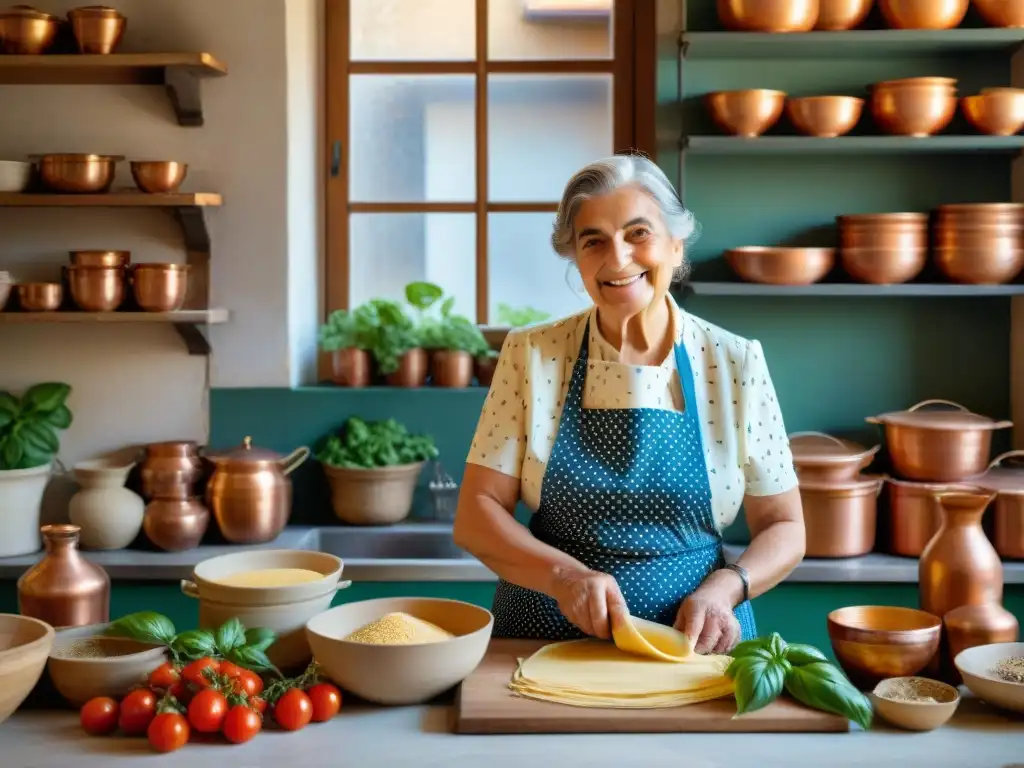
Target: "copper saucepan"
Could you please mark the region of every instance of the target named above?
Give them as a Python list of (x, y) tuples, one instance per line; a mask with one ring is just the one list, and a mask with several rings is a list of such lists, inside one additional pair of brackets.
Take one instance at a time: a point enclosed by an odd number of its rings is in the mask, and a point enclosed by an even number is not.
[(877, 522), (878, 500), (885, 478), (881, 476), (861, 476), (856, 479), (839, 483), (801, 482), (799, 490), (803, 507), (807, 557), (832, 558), (858, 557), (870, 553), (875, 545)]
[(806, 431), (789, 434), (789, 441), (795, 469), (801, 482), (822, 483), (852, 481), (857, 479), (859, 473), (871, 463), (881, 446), (877, 445), (869, 449), (851, 441), (841, 439), (822, 432)]
[(1024, 464), (1017, 462), (1015, 466), (1003, 466), (1003, 462), (1012, 459), (1024, 460), (1024, 450), (1012, 450), (997, 456), (989, 465), (988, 471), (976, 481), (979, 485), (996, 492), (997, 496), (993, 508), (993, 523), (992, 532), (993, 544), (1001, 557), (1009, 559), (1024, 559)]
[[(959, 482), (985, 472), (988, 466), (993, 430), (1012, 427), (1012, 421), (997, 421), (971, 412), (963, 406), (947, 400), (934, 399), (922, 401), (906, 410), (887, 413), (865, 419), (870, 423), (883, 425), (887, 448), (895, 473), (904, 479), (927, 482)], [(949, 406), (947, 410), (926, 410), (931, 405)]]

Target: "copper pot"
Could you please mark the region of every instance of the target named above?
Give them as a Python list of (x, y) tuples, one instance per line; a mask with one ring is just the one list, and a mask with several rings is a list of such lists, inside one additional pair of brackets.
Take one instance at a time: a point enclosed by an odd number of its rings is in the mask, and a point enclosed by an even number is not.
[(960, 683), (960, 677), (953, 662), (957, 655), (968, 648), (997, 643), (1011, 643), (1019, 641), (1019, 623), (1015, 616), (1000, 605), (993, 603), (980, 605), (966, 605), (953, 609), (942, 618), (946, 637), (946, 652), (945, 667), (956, 683)]
[(194, 485), (201, 475), (202, 466), (197, 445), (191, 441), (170, 441), (149, 444), (145, 448), (145, 453), (140, 467), (143, 495), (149, 499), (157, 498), (182, 501), (192, 498)]
[(115, 180), (117, 163), (124, 157), (89, 154), (52, 154), (33, 157), (38, 161), (40, 179), (47, 188), (54, 192), (80, 194), (107, 193)]
[(123, 267), (105, 267), (69, 266), (67, 271), (71, 295), (76, 306), (83, 311), (92, 312), (107, 312), (117, 310), (125, 299), (125, 276)]
[(942, 514), (937, 497), (939, 493), (954, 491), (981, 491), (977, 486), (951, 483), (917, 483), (888, 478), (889, 518), (889, 534), (888, 551), (892, 554), (909, 557), (919, 557), (941, 526)]
[(871, 89), (871, 110), (873, 118), (880, 129), (889, 134), (916, 137), (930, 136), (943, 130), (949, 125), (956, 113), (958, 101), (955, 89), (941, 82), (928, 82), (911, 83), (895, 81), (888, 83), (879, 83)]
[(131, 252), (123, 250), (77, 250), (69, 252), (69, 261), (72, 266), (93, 267), (119, 267), (123, 268), (129, 266), (131, 262)]
[(1021, 3), (1008, 0), (973, 0), (973, 4), (976, 10), (986, 23), (994, 27), (1024, 27), (1024, 7)]
[(940, 529), (924, 550), (919, 561), (920, 608), (941, 617), (959, 606), (1003, 602), (1003, 570), (1000, 558), (982, 529), (982, 515), (995, 497), (994, 493), (971, 493), (956, 491), (937, 494), (943, 518)]
[(218, 454), (207, 454), (207, 459), (214, 463), (214, 471), (207, 484), (206, 501), (214, 515), (224, 539), (237, 544), (258, 544), (274, 540), (284, 528), (291, 513), (292, 485), (288, 476), (310, 456), (310, 450), (306, 447), (298, 448), (286, 456), (270, 451), (253, 447), (251, 437), (245, 437), (241, 447)]
[(740, 90), (714, 92), (706, 95), (704, 100), (713, 121), (728, 134), (751, 138), (759, 136), (776, 124), (782, 115), (786, 100), (786, 94), (782, 91), (762, 89)]
[(941, 30), (952, 29), (960, 25), (969, 10), (969, 0), (877, 0), (883, 16), (889, 26), (896, 29), (918, 29)]
[(151, 501), (146, 506), (143, 521), (143, 529), (148, 540), (157, 547), (165, 551), (172, 552), (184, 551), (196, 548), (200, 543), (207, 530), (209, 521), (209, 512), (198, 498), (176, 499), (165, 499), (159, 498)]
[(968, 121), (980, 132), (987, 135), (1008, 136), (1017, 134), (1024, 126), (1024, 89), (1014, 88), (987, 88), (977, 95), (965, 97), (961, 100), (961, 110)]
[(43, 558), (19, 578), (17, 582), (19, 613), (45, 621), (56, 628), (108, 623), (110, 619), (110, 579), (104, 569), (84, 558), (78, 550), (80, 527), (73, 525), (45, 525), (41, 529), (45, 550)]
[(869, 14), (874, 4), (874, 0), (820, 0), (820, 7), (818, 19), (814, 27), (815, 30), (832, 31), (841, 31), (853, 29), (861, 24)]
[(473, 356), (468, 352), (457, 350), (435, 350), (431, 356), (431, 375), (433, 385), (438, 387), (453, 388), (465, 388), (471, 385), (473, 374)]
[(893, 284), (905, 282), (918, 276), (927, 264), (928, 252), (928, 215), (923, 213), (892, 213), (836, 216), (841, 246), (840, 257), (843, 268), (854, 279), (873, 284)]
[(809, 97), (787, 99), (785, 109), (788, 119), (800, 133), (810, 136), (832, 138), (847, 134), (857, 125), (863, 112), (864, 100), (859, 98), (847, 96), (813, 96)]
[(734, 273), (744, 281), (775, 285), (807, 285), (819, 282), (833, 269), (836, 259), (835, 248), (799, 248), (747, 246), (728, 250), (724, 255), (727, 263)]
[(174, 312), (181, 309), (186, 300), (190, 270), (190, 265), (170, 263), (147, 263), (135, 265), (131, 274), (132, 290), (136, 302), (143, 311), (152, 312)]
[(63, 285), (59, 283), (22, 283), (15, 286), (21, 309), (28, 312), (46, 312), (58, 310), (63, 302)]
[(979, 486), (998, 493), (993, 508), (992, 538), (995, 548), (1001, 557), (1008, 559), (1024, 559), (1024, 466), (1003, 466), (1003, 461), (1024, 458), (1024, 450), (1012, 450), (998, 456), (990, 463), (988, 471), (976, 481)]
[(59, 21), (57, 17), (27, 6), (16, 6), (0, 12), (0, 53), (18, 55), (38, 55), (46, 53), (53, 45), (56, 40), (59, 29)]
[(122, 40), (126, 27), (127, 19), (114, 9), (100, 6), (92, 6), (70, 10), (68, 16), (80, 53), (106, 55), (114, 52)]
[(346, 348), (332, 351), (331, 356), (332, 382), (338, 386), (359, 388), (369, 385), (371, 381), (371, 362), (369, 353), (365, 350), (354, 348)]
[(479, 385), (483, 387), (490, 387), (497, 367), (498, 358), (494, 355), (476, 357), (474, 361), (474, 372)]
[(188, 164), (174, 161), (131, 161), (130, 166), (132, 177), (140, 191), (153, 194), (167, 194), (176, 192), (185, 180), (188, 170)]
[[(931, 482), (958, 482), (982, 473), (986, 470), (991, 452), (992, 431), (1012, 427), (1011, 421), (997, 421), (971, 412), (963, 406), (946, 400), (933, 399), (920, 402), (906, 410), (887, 413), (865, 419), (870, 423), (884, 425), (887, 450), (893, 467), (898, 476), (904, 479)], [(944, 405), (956, 410), (926, 410), (930, 405)]]
[(837, 558), (862, 556), (872, 551), (875, 541), (878, 508), (877, 501), (885, 479), (862, 477), (851, 481), (827, 483), (812, 483), (801, 481), (799, 488), (802, 503), (806, 537), (806, 557)]
[(806, 32), (813, 29), (819, 14), (819, 0), (717, 0), (717, 12), (722, 25), (728, 29), (742, 31), (783, 33), (788, 32)]
[(399, 366), (397, 370), (386, 375), (386, 382), (388, 386), (414, 388), (423, 386), (427, 377), (429, 365), (429, 359), (426, 351), (421, 348), (413, 348), (404, 353), (399, 360)]
[(851, 441), (841, 439), (822, 432), (807, 431), (789, 434), (789, 443), (795, 468), (800, 482), (823, 483), (845, 482), (856, 480), (861, 471), (870, 465), (881, 446), (877, 445), (869, 449)]

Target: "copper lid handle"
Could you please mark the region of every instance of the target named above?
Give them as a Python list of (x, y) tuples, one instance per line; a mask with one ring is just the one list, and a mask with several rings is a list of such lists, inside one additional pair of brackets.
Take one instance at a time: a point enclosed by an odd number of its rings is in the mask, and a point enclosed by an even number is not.
[(789, 440), (802, 437), (821, 437), (833, 442), (838, 445), (843, 446), (845, 445), (844, 441), (832, 435), (818, 431), (802, 431), (798, 432), (792, 433), (787, 436)]
[(1001, 465), (1002, 461), (1011, 458), (1024, 458), (1024, 450), (1018, 449), (1014, 450), (1011, 450), (1001, 454), (992, 460), (988, 465), (988, 469), (992, 469)]
[(945, 405), (950, 406), (960, 411), (970, 413), (969, 409), (955, 402), (943, 399), (929, 399), (920, 402), (908, 408), (908, 412), (913, 412), (923, 407), (931, 405)]
[(245, 436), (243, 439), (243, 449), (247, 451), (251, 450), (252, 446), (252, 440), (251, 436)]

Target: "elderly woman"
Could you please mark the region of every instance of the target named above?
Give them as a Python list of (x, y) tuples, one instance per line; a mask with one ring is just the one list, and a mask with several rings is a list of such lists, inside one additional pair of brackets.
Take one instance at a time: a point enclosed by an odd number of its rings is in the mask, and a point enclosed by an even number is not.
[[(493, 607), (496, 636), (561, 640), (587, 635), (604, 638), (631, 615), (679, 628), (689, 636), (698, 652), (727, 653), (738, 641), (757, 636), (750, 600), (781, 582), (803, 558), (805, 542), (801, 504), (783, 420), (760, 343), (731, 334), (679, 309), (668, 290), (688, 272), (683, 243), (695, 236), (697, 225), (661, 169), (641, 156), (615, 156), (584, 167), (567, 183), (551, 237), (555, 251), (576, 266), (594, 306), (564, 319), (508, 334), (467, 461), (455, 523), (454, 540), (500, 576)], [(721, 530), (734, 519), (742, 502), (753, 539), (734, 565), (724, 561)], [(533, 511), (528, 529), (513, 517), (520, 499)]]

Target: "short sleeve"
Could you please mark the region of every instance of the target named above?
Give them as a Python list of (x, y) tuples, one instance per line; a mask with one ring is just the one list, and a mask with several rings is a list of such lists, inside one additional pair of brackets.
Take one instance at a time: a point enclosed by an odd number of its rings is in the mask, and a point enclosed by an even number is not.
[(768, 496), (785, 492), (797, 486), (797, 480), (787, 434), (775, 390), (768, 369), (761, 344), (757, 341), (750, 341), (743, 366), (743, 410), (745, 417), (746, 462), (744, 468), (747, 494), (754, 496)]
[(508, 334), (503, 345), (466, 462), (483, 466), (514, 477), (520, 477), (527, 444), (525, 430), (526, 415), (524, 384), (528, 342), (525, 334), (513, 332)]

